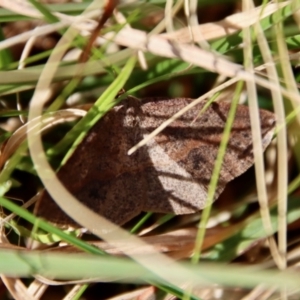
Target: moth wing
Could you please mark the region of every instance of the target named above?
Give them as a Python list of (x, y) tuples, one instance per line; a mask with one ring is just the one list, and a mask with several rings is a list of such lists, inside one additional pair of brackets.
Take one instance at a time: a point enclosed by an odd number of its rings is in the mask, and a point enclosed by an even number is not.
[[(199, 114), (204, 107), (205, 101), (193, 108), (171, 124), (147, 144), (149, 155), (153, 163), (153, 169), (148, 171), (148, 200), (145, 205), (146, 210), (158, 212), (181, 214), (196, 212), (204, 208), (207, 202), (207, 191), (212, 175), (219, 148), (230, 107), (230, 103), (213, 103), (204, 113)], [(236, 114), (219, 177), (218, 185), (215, 194), (215, 200), (224, 189), (227, 183), (243, 173), (253, 165), (252, 140), (249, 111), (246, 106), (239, 105)], [(142, 104), (143, 116), (140, 127), (145, 136), (192, 101), (190, 99), (168, 99)], [(260, 115), (262, 126), (262, 136), (265, 149), (271, 140), (272, 132), (275, 123), (274, 114), (261, 110)], [(159, 178), (162, 188), (152, 182), (151, 178)]]
[[(144, 195), (143, 180), (137, 172), (137, 168), (139, 157), (143, 152), (137, 153), (129, 157), (127, 154), (128, 149), (138, 142), (140, 137), (135, 114), (125, 105), (121, 105), (112, 110), (92, 128), (65, 164), (57, 173), (57, 177), (76, 198), (92, 210), (120, 225), (131, 219), (142, 211)], [(76, 223), (61, 210), (51, 197), (47, 191), (43, 191), (37, 202), (35, 209), (36, 215), (46, 218), (51, 222), (59, 225), (63, 227), (68, 226), (79, 227)]]

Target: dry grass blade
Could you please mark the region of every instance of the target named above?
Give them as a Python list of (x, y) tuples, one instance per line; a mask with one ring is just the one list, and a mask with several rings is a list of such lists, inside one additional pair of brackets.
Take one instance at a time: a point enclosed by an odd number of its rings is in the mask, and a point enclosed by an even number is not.
[(58, 111), (42, 116), (38, 117), (30, 121), (30, 125), (28, 123), (24, 125), (17, 129), (6, 143), (4, 149), (2, 149), (0, 159), (0, 170), (4, 166), (5, 162), (7, 162), (10, 157), (18, 148), (22, 142), (26, 140), (28, 132), (28, 127), (30, 126), (31, 130), (37, 126), (41, 126), (41, 132), (45, 130), (49, 129), (58, 124), (60, 124), (68, 121), (72, 121), (78, 117), (82, 117), (86, 114), (86, 110), (76, 109), (67, 109), (65, 110)]
[(145, 300), (150, 298), (151, 296), (155, 296), (154, 291), (155, 293), (154, 287), (148, 287), (144, 288), (141, 288), (131, 292), (121, 294), (115, 297), (109, 298), (109, 300), (123, 300), (138, 299), (142, 300), (145, 299)]
[[(254, 24), (258, 21), (272, 14), (277, 10), (286, 6), (291, 2), (287, 1), (286, 2), (276, 3), (270, 3), (266, 5), (262, 11), (261, 6), (254, 9), (234, 14), (228, 17), (221, 21), (212, 23), (208, 23), (199, 25), (194, 25), (189, 28), (183, 28), (174, 32), (163, 34), (161, 35), (168, 39), (173, 40), (179, 43), (188, 43), (192, 41), (196, 42), (200, 42), (203, 40), (207, 41), (227, 36), (235, 33), (239, 31), (244, 28), (247, 28)], [(192, 31), (193, 41), (191, 38), (190, 29)]]
[[(262, 218), (263, 218), (264, 222), (265, 229), (268, 236), (271, 236), (272, 229), (271, 220), (269, 212), (267, 208), (268, 204), (268, 199), (265, 180), (264, 175), (264, 165), (262, 153), (262, 145), (260, 139), (260, 125), (258, 121), (258, 109), (256, 93), (256, 88), (254, 84), (250, 82), (247, 82), (247, 86), (250, 100), (250, 106), (252, 113), (252, 131), (254, 143), (254, 151), (256, 163), (256, 173), (258, 192), (258, 198), (260, 202)], [(252, 58), (252, 46), (250, 30), (245, 28), (245, 51), (245, 57), (249, 59), (245, 63), (245, 67), (251, 72), (253, 69)], [(277, 246), (274, 239), (270, 237), (270, 247), (273, 254), (274, 259), (279, 266), (286, 265), (282, 259), (279, 254)], [(263, 34), (261, 30), (258, 21), (256, 25), (257, 30), (260, 35), (261, 39), (263, 39)], [(244, 8), (252, 8), (254, 4), (244, 1)], [(281, 97), (280, 93), (273, 93), (274, 97)], [(264, 43), (265, 49), (264, 47), (263, 51), (268, 51), (266, 43)], [(273, 82), (279, 86), (280, 86), (278, 81)], [(273, 71), (272, 76), (276, 75)], [(263, 43), (261, 40), (261, 44)], [(281, 99), (277, 99), (280, 101)]]
[(1, 275), (1, 278), (3, 282), (9, 291), (12, 296), (17, 300), (37, 300), (38, 298), (31, 294), (30, 293), (20, 279), (10, 278), (3, 275)]

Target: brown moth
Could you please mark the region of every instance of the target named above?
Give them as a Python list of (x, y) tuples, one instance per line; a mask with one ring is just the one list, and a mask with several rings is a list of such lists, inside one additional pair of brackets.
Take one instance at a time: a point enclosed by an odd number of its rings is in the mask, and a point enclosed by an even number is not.
[[(165, 99), (145, 99), (141, 101), (129, 98), (108, 112), (90, 131), (66, 163), (59, 171), (57, 175), (68, 190), (80, 201), (91, 209), (119, 225), (123, 224), (143, 211), (180, 214), (187, 214), (197, 212), (205, 207), (207, 200), (207, 191), (225, 125), (230, 107), (230, 103), (223, 102), (211, 104), (207, 110), (199, 116), (205, 102), (200, 103), (177, 119), (147, 144), (130, 156), (127, 151), (165, 121), (194, 100), (185, 98)], [(221, 171), (215, 196), (215, 200), (224, 189), (227, 183), (243, 173), (253, 164), (252, 141), (249, 112), (248, 107), (239, 104), (236, 114)], [(56, 204), (45, 190), (41, 195), (35, 209), (37, 215), (61, 226), (76, 225)], [(260, 118), (262, 134), (263, 150), (267, 147), (271, 140), (275, 122), (274, 114), (264, 110), (260, 110)]]

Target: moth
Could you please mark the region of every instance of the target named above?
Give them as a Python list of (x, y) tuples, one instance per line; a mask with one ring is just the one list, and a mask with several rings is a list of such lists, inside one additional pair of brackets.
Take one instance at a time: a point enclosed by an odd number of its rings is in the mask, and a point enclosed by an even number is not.
[[(230, 108), (230, 103), (224, 102), (212, 103), (204, 113), (200, 114), (206, 102), (202, 102), (185, 113), (144, 146), (131, 155), (127, 154), (128, 150), (135, 145), (165, 121), (194, 100), (185, 98), (163, 99), (156, 99), (152, 98), (140, 100), (129, 98), (110, 110), (90, 131), (66, 163), (58, 172), (57, 177), (75, 197), (91, 209), (117, 224), (122, 225), (143, 211), (179, 214), (188, 214), (196, 212), (204, 208), (207, 203), (207, 193), (219, 147)], [(249, 111), (248, 107), (239, 104), (237, 109), (221, 171), (215, 196), (216, 200), (224, 189), (227, 183), (243, 173), (253, 165), (253, 150)], [(79, 226), (62, 211), (51, 198), (47, 191), (43, 191), (35, 208), (35, 214), (61, 226)], [(264, 110), (260, 110), (260, 121), (261, 125), (263, 150), (267, 147), (272, 138), (275, 121), (274, 113)]]

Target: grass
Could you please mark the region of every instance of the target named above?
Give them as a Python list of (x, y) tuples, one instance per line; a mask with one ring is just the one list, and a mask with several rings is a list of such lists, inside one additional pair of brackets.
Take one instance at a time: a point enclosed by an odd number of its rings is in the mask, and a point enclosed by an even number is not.
[[(68, 293), (61, 288), (62, 295), (75, 299), (87, 298), (99, 287), (100, 298), (119, 297), (144, 297), (155, 294), (159, 298), (166, 298), (169, 294), (179, 298), (208, 299), (205, 293), (213, 293), (216, 283), (226, 299), (229, 289), (232, 297), (237, 292), (231, 287), (242, 289), (242, 297), (254, 295), (261, 299), (266, 293), (286, 299), (299, 295), (297, 273), (293, 272), (298, 260), (297, 252), (300, 210), (299, 201), (299, 130), (297, 61), (292, 57), (299, 47), (299, 25), (296, 12), (300, 5), (299, 1), (289, 1), (278, 4), (266, 3), (253, 11), (251, 1), (243, 1), (243, 11), (239, 14), (230, 13), (221, 24), (210, 20), (199, 26), (201, 32), (194, 30), (192, 46), (185, 17), (178, 12), (173, 19), (173, 31), (165, 32), (164, 13), (165, 1), (143, 1), (121, 4), (117, 13), (110, 17), (101, 32), (104, 37), (91, 51), (89, 60), (83, 64), (78, 62), (78, 51), (83, 49), (89, 38), (85, 33), (90, 31), (101, 14), (98, 9), (103, 7), (103, 1), (74, 3), (44, 4), (31, 0), (22, 8), (15, 4), (0, 8), (0, 22), (3, 22), (0, 46), (1, 139), (2, 143), (0, 185), (0, 204), (2, 208), (0, 263), (1, 279), (15, 299), (53, 294), (52, 285), (61, 280), (74, 287)], [(213, 98), (220, 93), (220, 98), (238, 99), (242, 92), (247, 93), (252, 119), (256, 169), (233, 182), (220, 199), (200, 213), (183, 216), (143, 214), (121, 228), (79, 204), (58, 180), (49, 180), (49, 176), (54, 175), (51, 165), (58, 169), (65, 162), (91, 128), (115, 105), (129, 95), (141, 98), (158, 96), (171, 97)], [(32, 212), (33, 197), (44, 187), (51, 191), (52, 195), (70, 215), (91, 232), (65, 230), (36, 217)], [(277, 118), (277, 133), (263, 160), (259, 140), (258, 105), (274, 110)], [(15, 37), (7, 38), (8, 28), (21, 21), (30, 24), (38, 20), (42, 22), (33, 30), (18, 30)], [(209, 187), (210, 203), (215, 192), (222, 158), (221, 153)], [(44, 40), (55, 38), (55, 48), (44, 48), (40, 35), (46, 33)], [(230, 119), (220, 152), (225, 151), (230, 129)], [(186, 20), (192, 25), (194, 16), (192, 12)], [(123, 87), (127, 94), (115, 98)], [(245, 194), (236, 192), (244, 184)], [(201, 16), (206, 8), (197, 6)], [(246, 87), (242, 90), (238, 82), (244, 82)], [(38, 283), (41, 287), (39, 291), (32, 288)], [(81, 21), (89, 13), (89, 22)], [(42, 143), (40, 132), (46, 130)], [(168, 41), (172, 38), (177, 39), (175, 44)], [(3, 143), (7, 137), (11, 137), (8, 143)], [(117, 283), (114, 287), (106, 282)], [(83, 108), (89, 102), (89, 109)], [(207, 6), (214, 8), (210, 1)], [(70, 58), (65, 60), (66, 52)]]

